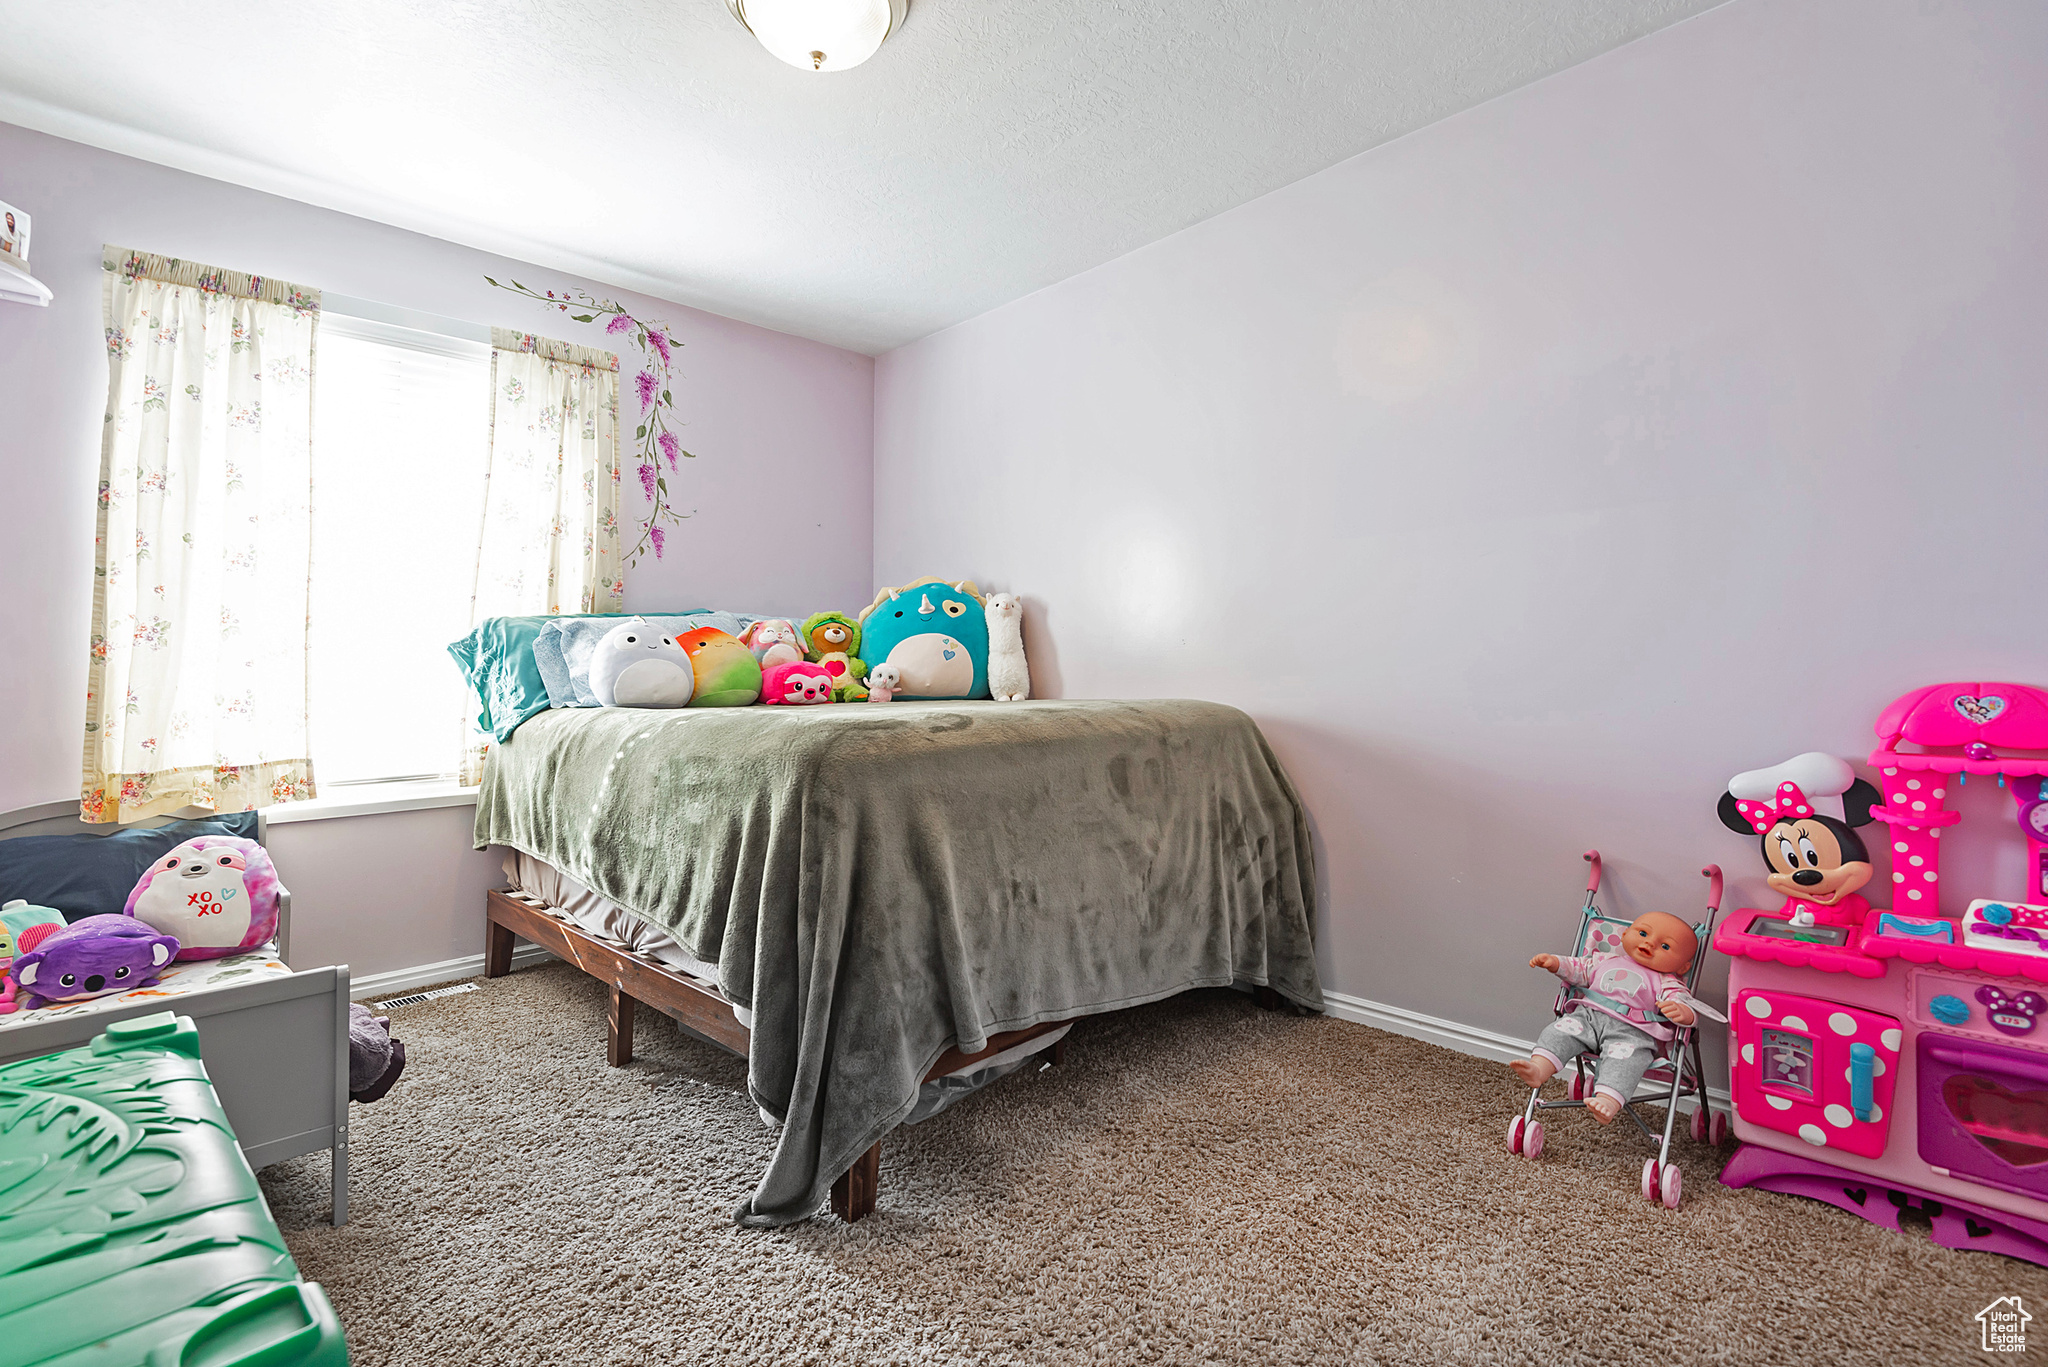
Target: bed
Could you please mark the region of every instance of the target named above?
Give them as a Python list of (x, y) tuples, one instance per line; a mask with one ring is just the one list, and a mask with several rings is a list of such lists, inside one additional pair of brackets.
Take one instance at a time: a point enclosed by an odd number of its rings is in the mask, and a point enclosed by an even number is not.
[(766, 1172), (733, 1214), (745, 1226), (786, 1225), (827, 1203), (848, 1220), (872, 1210), (881, 1137), (933, 1105), (932, 1085), (974, 1086), (977, 1074), (1018, 1063), (1074, 1020), (1208, 986), (1249, 985), (1271, 1002), (1322, 1009), (1313, 951), (1314, 872), (1304, 812), (1264, 739), (1243, 712), (1211, 703), (1034, 701), (655, 711), (565, 708), (535, 716), (492, 752), (479, 793), (475, 843), (515, 853), (513, 886), (488, 896), (487, 975), (507, 970), (514, 936), (531, 939), (607, 982), (611, 994), (610, 1059), (628, 1061), (635, 1005), (654, 1005), (700, 1037), (747, 1056), (751, 1096), (781, 1134)]
[[(338, 1227), (347, 1221), (348, 1035), (349, 973), (346, 965), (294, 971), (289, 966), (291, 895), (281, 887), (277, 941), (256, 952), (210, 961), (175, 964), (159, 983), (138, 991), (0, 1016), (0, 1065), (86, 1044), (113, 1022), (169, 1009), (193, 1019), (201, 1039), (202, 1059), (251, 1168), (331, 1149), (332, 1221)], [(154, 818), (124, 827), (83, 823), (75, 799), (0, 814), (0, 840), (36, 835), (108, 835), (117, 830), (162, 825), (171, 818)], [(267, 832), (259, 814), (256, 839), (262, 843)]]

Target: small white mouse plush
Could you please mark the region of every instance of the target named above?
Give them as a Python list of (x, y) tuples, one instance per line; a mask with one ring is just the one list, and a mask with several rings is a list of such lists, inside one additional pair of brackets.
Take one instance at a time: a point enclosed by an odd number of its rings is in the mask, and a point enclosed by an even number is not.
[(610, 707), (681, 708), (691, 701), (696, 681), (688, 656), (673, 639), (652, 628), (643, 618), (635, 617), (608, 632), (593, 651), (589, 667), (590, 688), (602, 705)]
[(869, 671), (864, 682), (870, 702), (891, 702), (895, 694), (902, 686), (901, 669), (897, 666), (886, 662), (873, 666)]
[(1001, 701), (1023, 701), (1030, 697), (1030, 683), (1021, 630), (1022, 616), (1021, 602), (1017, 595), (1010, 593), (995, 593), (987, 597), (984, 610), (988, 629), (989, 649), (987, 675), (992, 698)]

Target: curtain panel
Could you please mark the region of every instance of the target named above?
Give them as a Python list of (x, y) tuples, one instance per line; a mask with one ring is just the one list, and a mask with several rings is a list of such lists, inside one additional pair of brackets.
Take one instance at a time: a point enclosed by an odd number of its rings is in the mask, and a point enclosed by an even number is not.
[(314, 289), (110, 246), (103, 255), (103, 305), (109, 376), (98, 493), (97, 536), (81, 809), (88, 822), (127, 821), (182, 809), (241, 810), (315, 795), (307, 723), (307, 611), (310, 552), (311, 396), (320, 296)]
[(494, 328), (489, 458), (484, 517), (472, 603), (472, 625), (492, 616), (616, 612), (622, 605), (623, 577), (620, 561), (618, 422), (618, 359), (613, 353)]
[[(618, 358), (612, 353), (504, 329), (493, 329), (490, 435), (483, 520), (471, 601), (471, 626), (495, 616), (613, 613), (622, 610), (623, 586), (619, 510), (621, 472), (618, 451)], [(466, 727), (458, 781), (478, 783), (490, 740), (471, 721)]]

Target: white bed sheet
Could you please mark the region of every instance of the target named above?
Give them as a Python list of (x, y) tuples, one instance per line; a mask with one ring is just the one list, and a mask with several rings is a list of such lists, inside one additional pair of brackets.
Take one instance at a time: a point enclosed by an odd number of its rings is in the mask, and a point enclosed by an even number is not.
[[(512, 886), (558, 910), (583, 929), (626, 946), (714, 989), (718, 987), (718, 965), (695, 958), (666, 932), (618, 905), (544, 861), (518, 850), (507, 850), (502, 866)], [(732, 1010), (742, 1025), (751, 1029), (753, 1013), (735, 1005)]]

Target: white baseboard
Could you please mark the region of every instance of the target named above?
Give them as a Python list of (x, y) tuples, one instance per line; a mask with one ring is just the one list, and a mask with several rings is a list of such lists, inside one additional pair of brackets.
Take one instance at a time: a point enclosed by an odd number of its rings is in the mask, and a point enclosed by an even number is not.
[[(481, 975), (484, 969), (484, 954), (478, 954), (371, 975), (351, 976), (350, 995), (353, 1000), (380, 999), (404, 994), (427, 986)], [(513, 969), (524, 968), (556, 956), (541, 946), (522, 943), (515, 948), (512, 959)]]
[(1325, 989), (1324, 996), (1328, 1015), (1431, 1043), (1473, 1056), (1504, 1062), (1527, 1057), (1535, 1042), (1531, 1039), (1518, 1039), (1457, 1022)]
[[(1507, 1036), (1465, 1024), (1325, 989), (1326, 1013), (1337, 1018), (1427, 1042), (1465, 1054), (1504, 1063), (1528, 1057), (1536, 1041)], [(1727, 1088), (1709, 1085), (1707, 1094), (1714, 1103), (1724, 1106), (1732, 1105)]]

